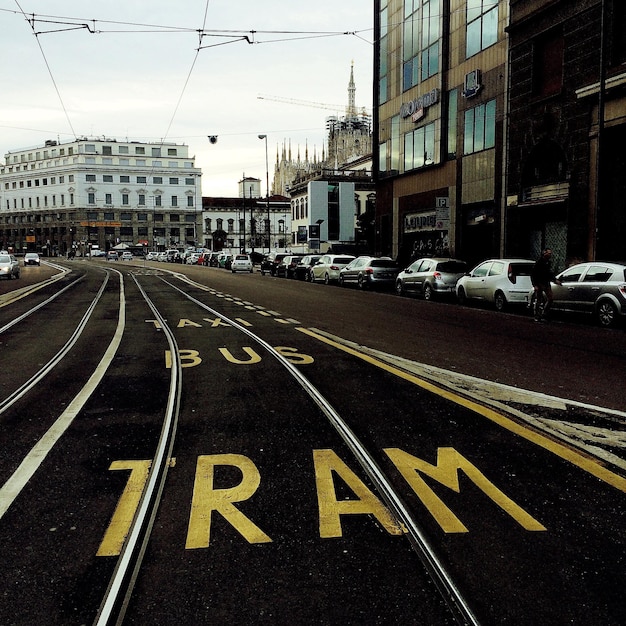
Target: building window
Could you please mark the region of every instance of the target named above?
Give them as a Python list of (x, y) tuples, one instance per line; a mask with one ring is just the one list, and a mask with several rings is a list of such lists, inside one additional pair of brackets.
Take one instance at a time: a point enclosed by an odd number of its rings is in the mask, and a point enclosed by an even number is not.
[(464, 154), (469, 154), (495, 147), (496, 100), (492, 100), (487, 103), (465, 111), (464, 141)]
[(162, 196), (158, 195), (156, 196), (155, 197), (155, 206), (162, 206)]
[(96, 182), (96, 175), (94, 174), (87, 174), (86, 177), (86, 182)]
[(145, 155), (145, 147), (140, 146), (136, 146), (135, 149), (135, 154), (138, 155)]
[(379, 67), (379, 83), (378, 88), (379, 92), (378, 97), (381, 104), (387, 101), (389, 96), (388, 91), (388, 10), (386, 0), (381, 1), (380, 22)]
[(104, 220), (107, 221), (114, 221), (114, 213), (111, 211), (105, 211), (104, 214)]
[(120, 236), (123, 237), (128, 238), (132, 238), (133, 236), (133, 228), (128, 226), (123, 226), (121, 227), (120, 228)]
[(533, 95), (540, 97), (546, 97), (560, 93), (563, 83), (563, 66), (564, 44), (563, 37), (559, 34), (556, 36), (539, 38), (534, 42), (533, 61)]
[(178, 206), (178, 197), (176, 196), (171, 196), (171, 206), (176, 207)]
[(496, 43), (498, 36), (498, 0), (467, 0), (466, 19), (466, 59), (474, 55)]
[(177, 156), (177, 149), (175, 148), (168, 148), (167, 152), (168, 156)]
[(137, 176), (137, 183), (140, 184), (146, 184), (147, 182), (147, 177), (145, 176)]
[(148, 217), (148, 214), (146, 213), (138, 213), (137, 216), (137, 220), (140, 221), (147, 221)]
[(187, 196), (187, 206), (189, 207), (193, 207), (194, 205), (194, 198), (192, 195), (188, 195), (190, 196)]
[(163, 178), (161, 177), (153, 177), (153, 184), (163, 184)]
[(109, 156), (112, 155), (112, 147), (110, 146), (102, 146), (102, 154), (105, 155)]
[(146, 196), (143, 194), (139, 194), (138, 199), (138, 205), (141, 206), (145, 206), (146, 204)]
[(163, 222), (164, 220), (164, 215), (162, 214), (155, 214), (154, 217), (154, 221), (157, 222)]
[(172, 185), (178, 185), (179, 183), (179, 179), (176, 177), (170, 177), (169, 180), (169, 184)]
[(458, 94), (458, 90), (454, 89), (448, 93), (448, 111), (447, 134), (447, 159), (455, 159), (457, 150), (457, 136)]
[(88, 204), (92, 205), (95, 204), (95, 193), (91, 192), (89, 192), (88, 195)]
[(195, 184), (195, 178), (185, 178), (185, 185), (192, 186), (196, 185)]
[(132, 221), (132, 214), (129, 212), (122, 212), (120, 215), (121, 222), (122, 221)]
[(129, 147), (127, 146), (119, 146), (119, 149), (118, 147), (119, 154), (128, 154), (129, 152)]
[(89, 211), (88, 213), (87, 211), (87, 220), (90, 221), (97, 221), (98, 217), (98, 213), (93, 211)]
[(229, 233), (233, 233), (234, 231), (234, 219), (230, 218), (227, 222), (227, 232)]
[(180, 220), (180, 216), (177, 214), (170, 214), (170, 222), (179, 222)]
[(125, 175), (121, 175), (123, 176), (120, 176), (120, 183), (130, 183), (130, 176)]
[(161, 148), (159, 147), (152, 147), (151, 150), (151, 156), (154, 158), (160, 158), (161, 156)]
[(403, 90), (407, 90), (422, 81), (437, 73), (439, 69), (440, 23), (441, 11), (440, 6), (441, 0), (405, 0), (404, 9), (403, 50)]
[(112, 204), (112, 194), (108, 193), (106, 193), (105, 196), (105, 204), (110, 205)]
[(122, 205), (129, 205), (129, 194), (122, 194)]
[(113, 176), (111, 175), (103, 175), (103, 182), (113, 182)]
[(404, 149), (404, 171), (408, 171), (430, 165), (434, 163), (435, 149), (435, 124), (433, 123), (405, 134)]

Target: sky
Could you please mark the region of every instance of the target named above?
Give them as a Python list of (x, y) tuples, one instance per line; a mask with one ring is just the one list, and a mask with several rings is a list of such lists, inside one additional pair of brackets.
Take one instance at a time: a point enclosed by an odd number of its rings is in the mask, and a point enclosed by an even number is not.
[[(357, 106), (372, 110), (373, 3), (363, 0), (316, 0), (306, 3), (283, 0), (0, 0), (0, 29), (2, 45), (0, 56), (0, 159), (10, 151), (39, 146), (47, 140), (67, 142), (79, 137), (186, 144), (203, 174), (203, 196), (238, 196), (237, 183), (244, 175), (259, 178), (265, 195), (266, 167), (265, 141), (257, 135), (267, 134), (270, 187), (278, 150), (291, 141), (292, 155), (320, 153), (326, 142), (325, 121), (328, 116), (345, 114), (351, 66), (354, 62)], [(299, 100), (314, 104), (305, 106), (284, 100)], [(207, 136), (217, 136), (217, 143), (211, 144)]]

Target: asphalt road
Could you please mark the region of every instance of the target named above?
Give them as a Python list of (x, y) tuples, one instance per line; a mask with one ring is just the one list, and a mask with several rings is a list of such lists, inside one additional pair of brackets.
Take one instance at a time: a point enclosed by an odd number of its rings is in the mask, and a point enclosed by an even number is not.
[[(625, 581), (625, 483), (620, 443), (602, 448), (618, 460), (599, 459), (587, 443), (539, 429), (532, 420), (542, 413), (563, 425), (576, 413), (576, 424), (624, 432), (623, 382), (626, 333), (565, 320), (539, 326), (528, 316), (297, 282), (206, 268), (78, 261), (62, 284), (84, 275), (81, 282), (48, 307), (0, 335), (5, 360), (14, 365), (0, 385), (4, 398), (62, 345), (100, 288), (103, 292), (83, 335), (66, 358), (25, 398), (0, 415), (0, 479), (5, 485), (29, 449), (71, 404), (100, 362), (120, 325), (118, 299), (124, 290), (124, 330), (111, 364), (66, 431), (0, 519), (0, 554), (7, 584), (0, 600), (1, 623), (92, 623), (115, 566), (134, 494), (140, 493), (160, 430), (172, 357), (160, 325), (137, 288), (141, 285), (175, 334), (183, 367), (183, 389), (176, 441), (166, 487), (124, 623), (309, 624), (454, 623), (449, 610), (380, 493), (327, 414), (339, 414), (391, 482), (480, 624), (619, 624), (626, 619), (622, 596)], [(319, 405), (273, 352), (286, 357), (331, 406)], [(0, 290), (0, 327), (32, 305), (32, 297), (3, 307)], [(182, 272), (196, 283), (188, 284), (160, 270)], [(548, 395), (568, 399), (561, 411)], [(518, 396), (504, 385), (533, 392)], [(113, 271), (103, 287), (103, 267)]]

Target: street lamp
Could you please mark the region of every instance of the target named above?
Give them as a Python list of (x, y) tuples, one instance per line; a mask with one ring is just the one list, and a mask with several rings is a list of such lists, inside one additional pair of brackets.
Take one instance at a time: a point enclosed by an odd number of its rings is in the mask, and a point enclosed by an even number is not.
[(270, 219), (269, 196), (269, 174), (268, 155), (268, 151), (267, 134), (259, 134), (258, 138), (265, 141), (266, 170), (266, 198), (267, 218), (268, 240), (268, 253), (271, 252), (271, 224)]

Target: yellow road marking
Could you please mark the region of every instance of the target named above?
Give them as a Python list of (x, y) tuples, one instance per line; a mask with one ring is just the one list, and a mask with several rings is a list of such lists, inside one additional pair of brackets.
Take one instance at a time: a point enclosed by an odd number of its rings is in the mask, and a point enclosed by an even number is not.
[(297, 328), (297, 330), (315, 339), (340, 350), (416, 385), (432, 393), (479, 414), (509, 431), (550, 452), (619, 490), (626, 493), (626, 479), (616, 474), (605, 467), (599, 462), (565, 445), (551, 439), (518, 423), (501, 413), (451, 391), (439, 387), (430, 382), (347, 346), (325, 337), (309, 329)]

